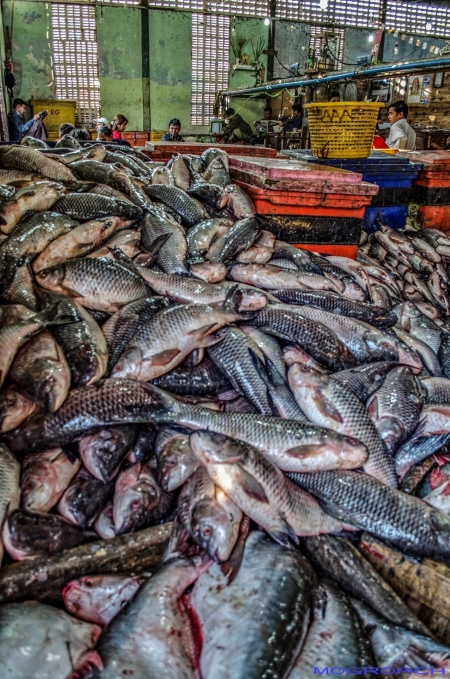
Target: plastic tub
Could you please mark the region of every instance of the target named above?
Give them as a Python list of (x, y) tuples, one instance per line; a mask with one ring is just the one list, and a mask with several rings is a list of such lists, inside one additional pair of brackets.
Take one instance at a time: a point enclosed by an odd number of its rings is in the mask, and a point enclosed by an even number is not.
[(378, 229), (378, 221), (387, 226), (393, 229), (402, 229), (405, 227), (408, 210), (408, 205), (402, 205), (400, 206), (370, 207), (366, 209), (364, 219), (364, 230), (368, 233), (372, 233)]

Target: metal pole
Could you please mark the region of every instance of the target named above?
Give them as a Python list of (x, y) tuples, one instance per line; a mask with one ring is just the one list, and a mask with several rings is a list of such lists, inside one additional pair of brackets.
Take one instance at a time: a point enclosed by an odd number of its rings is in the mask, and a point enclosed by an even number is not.
[(220, 92), (222, 96), (240, 96), (261, 93), (270, 93), (284, 89), (335, 82), (344, 81), (350, 79), (372, 77), (384, 75), (393, 75), (397, 73), (402, 73), (419, 70), (428, 71), (450, 67), (450, 58), (440, 58), (438, 59), (424, 60), (411, 62), (407, 62), (390, 66), (382, 66), (370, 67), (364, 69), (337, 73), (320, 78), (296, 80), (284, 82), (276, 82), (252, 88), (248, 88), (237, 90), (229, 90)]

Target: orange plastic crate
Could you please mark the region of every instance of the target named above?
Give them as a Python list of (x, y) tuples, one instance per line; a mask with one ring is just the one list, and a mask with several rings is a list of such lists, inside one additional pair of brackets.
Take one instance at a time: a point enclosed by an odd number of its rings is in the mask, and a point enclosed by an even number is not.
[(335, 256), (347, 257), (356, 260), (358, 249), (358, 245), (343, 245), (329, 244), (331, 245), (323, 244), (299, 244), (291, 243), (294, 247), (312, 252), (315, 252)]
[(354, 217), (360, 218), (364, 217), (365, 208), (371, 204), (373, 193), (366, 193), (366, 187), (374, 186), (367, 184), (349, 185), (365, 193), (353, 193), (302, 192), (271, 190), (255, 187), (240, 181), (234, 182), (244, 189), (252, 199), (257, 213), (269, 215), (282, 214), (300, 215)]
[(433, 206), (425, 205), (419, 207), (418, 220), (422, 228), (431, 228), (440, 230), (446, 233), (450, 233), (450, 205)]

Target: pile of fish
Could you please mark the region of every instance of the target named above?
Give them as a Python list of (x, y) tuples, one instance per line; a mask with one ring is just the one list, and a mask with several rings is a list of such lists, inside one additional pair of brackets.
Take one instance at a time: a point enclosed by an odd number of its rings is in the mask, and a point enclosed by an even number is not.
[[(259, 679), (265, 677), (303, 679), (319, 668), (349, 667), (450, 668), (450, 648), (440, 645), (366, 559), (357, 544), (362, 530), (408, 555), (450, 562), (450, 481), (444, 451), (450, 437), (450, 364), (449, 287), (450, 239), (439, 232), (392, 231), (384, 227), (363, 239), (357, 260), (314, 254), (277, 240), (269, 218), (255, 215), (251, 200), (230, 178), (227, 154), (215, 147), (199, 156), (177, 155), (167, 164), (155, 163), (137, 149), (98, 144), (83, 146), (66, 136), (52, 149), (31, 139), (28, 146), (0, 146), (0, 517), (2, 562), (36, 560), (89, 542), (105, 540), (171, 521), (174, 527), (160, 568), (152, 574), (77, 577), (76, 569), (61, 594), (66, 610), (44, 603), (18, 601), (0, 604), (0, 675), (14, 679), (154, 678)], [(404, 491), (404, 480), (426, 461), (431, 474), (422, 474), (412, 494)]]

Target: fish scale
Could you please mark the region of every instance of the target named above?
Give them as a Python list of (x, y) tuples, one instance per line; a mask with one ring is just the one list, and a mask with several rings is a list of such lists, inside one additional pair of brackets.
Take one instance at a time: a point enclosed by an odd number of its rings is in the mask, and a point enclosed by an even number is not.
[(163, 212), (151, 209), (144, 219), (141, 226), (141, 238), (142, 244), (146, 250), (151, 251), (154, 245), (154, 240), (165, 235), (169, 238), (159, 249), (157, 255), (157, 260), (163, 270), (167, 274), (187, 274), (188, 271), (185, 264), (185, 260), (187, 252), (187, 244), (183, 227), (177, 223)]
[(320, 499), (327, 511), (340, 518), (349, 522), (410, 554), (446, 559), (450, 558), (450, 518), (443, 513), (429, 506), (420, 499), (391, 488), (364, 473), (344, 470), (317, 473), (303, 474), (287, 474), (288, 478)]
[(297, 343), (309, 353), (320, 363), (332, 370), (340, 370), (356, 366), (356, 360), (345, 346), (336, 336), (333, 332), (321, 324), (304, 317), (292, 310), (272, 308), (265, 308), (249, 324), (262, 329), (283, 339)]
[[(19, 463), (6, 445), (0, 442), (0, 526), (2, 526), (4, 521), (8, 514), (19, 506), (20, 500), (20, 481), (21, 469)], [(0, 563), (1, 565), (3, 554), (3, 544), (0, 537)]]
[(39, 151), (34, 149), (21, 146), (2, 146), (0, 149), (0, 164), (3, 168), (35, 173), (57, 181), (70, 181), (75, 180), (75, 176), (70, 169), (57, 161), (47, 157)]
[(140, 423), (148, 422), (153, 410), (158, 407), (159, 399), (150, 386), (130, 380), (106, 379), (100, 383), (87, 388), (73, 389), (61, 407), (55, 414), (31, 418), (7, 436), (13, 452), (24, 453), (42, 450), (60, 445), (65, 445), (107, 426), (115, 424)]
[(189, 226), (193, 226), (202, 221), (208, 218), (208, 214), (202, 204), (189, 196), (181, 189), (175, 186), (159, 184), (160, 185), (149, 185), (145, 187), (145, 191), (150, 198), (156, 198), (160, 200), (176, 211)]
[(53, 204), (53, 210), (69, 216), (80, 221), (85, 221), (96, 218), (112, 216), (117, 216), (135, 220), (139, 219), (143, 213), (140, 207), (134, 205), (127, 201), (121, 201), (107, 196), (88, 193), (82, 193), (67, 195)]

